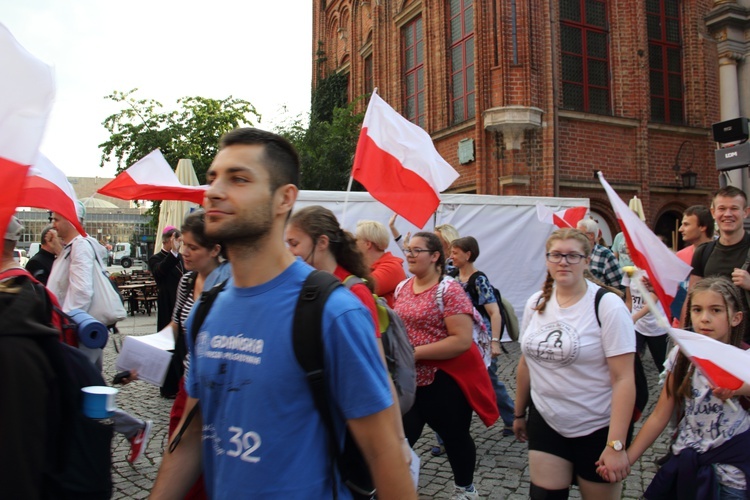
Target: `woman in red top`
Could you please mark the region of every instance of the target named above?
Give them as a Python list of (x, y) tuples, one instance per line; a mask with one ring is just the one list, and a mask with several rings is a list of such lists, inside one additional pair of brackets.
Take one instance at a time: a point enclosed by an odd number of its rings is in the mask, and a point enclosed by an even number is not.
[[(288, 247), (293, 254), (303, 259), (309, 264), (317, 269), (332, 273), (342, 282), (352, 276), (358, 277), (368, 283), (369, 271), (362, 254), (359, 250), (354, 236), (341, 228), (334, 214), (329, 210), (321, 206), (310, 206), (297, 211), (291, 216), (285, 232), (285, 239)], [(370, 287), (361, 283), (355, 283), (349, 289), (370, 311), (372, 316), (379, 349), (385, 367), (385, 358), (380, 336), (377, 308)], [(411, 449), (408, 442), (404, 436), (398, 399), (394, 385), (390, 383), (394, 401), (393, 412), (394, 419), (403, 439), (403, 450), (408, 462), (411, 463)]]
[(359, 283), (352, 285), (349, 290), (370, 310), (375, 326), (376, 337), (380, 337), (376, 305), (370, 287), (370, 275), (362, 254), (358, 249), (354, 236), (341, 228), (334, 214), (329, 210), (321, 206), (310, 206), (297, 211), (291, 217), (287, 226), (285, 236), (287, 245), (292, 253), (317, 269), (329, 272), (343, 282), (350, 276), (360, 277), (367, 285)]

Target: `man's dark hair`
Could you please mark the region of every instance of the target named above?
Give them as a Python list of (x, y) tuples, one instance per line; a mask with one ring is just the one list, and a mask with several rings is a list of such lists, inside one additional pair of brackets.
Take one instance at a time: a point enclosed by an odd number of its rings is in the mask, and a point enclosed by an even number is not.
[(46, 242), (46, 237), (49, 232), (54, 229), (53, 225), (49, 224), (42, 229), (40, 241), (41, 245), (44, 245)]
[(172, 228), (167, 231), (165, 231), (162, 235), (162, 241), (168, 241), (174, 234), (178, 239), (181, 235), (181, 234), (179, 230), (175, 228)]
[(292, 184), (299, 187), (300, 163), (299, 156), (293, 145), (283, 137), (267, 131), (255, 128), (237, 128), (224, 135), (220, 141), (220, 148), (236, 145), (264, 145), (265, 161), (265, 166), (269, 172), (271, 192), (283, 185)]
[(739, 196), (744, 200), (744, 207), (747, 207), (747, 195), (740, 189), (736, 187), (732, 186), (726, 186), (719, 189), (715, 194), (713, 199), (715, 200), (719, 196), (727, 198), (733, 198)]
[(712, 239), (714, 232), (714, 220), (709, 209), (705, 206), (701, 205), (695, 205), (687, 208), (683, 213), (684, 216), (695, 216), (698, 221), (698, 227), (706, 227), (706, 236)]

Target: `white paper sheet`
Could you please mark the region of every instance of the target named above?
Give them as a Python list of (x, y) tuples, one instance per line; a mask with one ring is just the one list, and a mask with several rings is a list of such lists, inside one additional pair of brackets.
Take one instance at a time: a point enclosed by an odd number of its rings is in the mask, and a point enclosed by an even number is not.
[(155, 334), (133, 337), (134, 339), (162, 350), (175, 350), (175, 345), (174, 336), (172, 328), (169, 325)]
[(411, 451), (411, 457), (410, 472), (415, 486), (418, 490), (419, 484), (419, 480), (420, 460), (419, 456), (415, 453), (413, 449)]
[(139, 341), (138, 337), (126, 336), (123, 342), (122, 347), (115, 366), (118, 371), (133, 370), (138, 370), (138, 379), (160, 387), (162, 386), (173, 354), (144, 342)]

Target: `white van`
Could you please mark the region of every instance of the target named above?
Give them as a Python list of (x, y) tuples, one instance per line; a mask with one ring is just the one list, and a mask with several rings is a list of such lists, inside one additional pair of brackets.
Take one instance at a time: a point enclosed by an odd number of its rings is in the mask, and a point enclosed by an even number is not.
[(33, 242), (35, 243), (31, 243), (29, 249), (27, 253), (27, 257), (30, 259), (40, 251), (41, 245), (39, 242)]

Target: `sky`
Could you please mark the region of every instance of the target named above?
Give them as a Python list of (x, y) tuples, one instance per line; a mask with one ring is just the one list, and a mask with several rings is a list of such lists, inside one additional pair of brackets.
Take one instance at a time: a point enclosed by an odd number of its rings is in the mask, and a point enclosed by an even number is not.
[(103, 98), (116, 90), (123, 91), (138, 88), (135, 98), (156, 100), (172, 110), (178, 98), (190, 96), (224, 99), (230, 96), (249, 101), (263, 117), (258, 127), (267, 129), (309, 111), (312, 57), (312, 3), (308, 0), (214, 0), (210, 2), (190, 0), (129, 0), (125, 3), (102, 0), (0, 0), (0, 20), (29, 52), (53, 67), (56, 83), (56, 97), (40, 150), (68, 176), (93, 177), (111, 177), (115, 175), (115, 164), (99, 167), (102, 152), (97, 146), (108, 139), (108, 132), (101, 124), (105, 118), (119, 110), (117, 104)]

